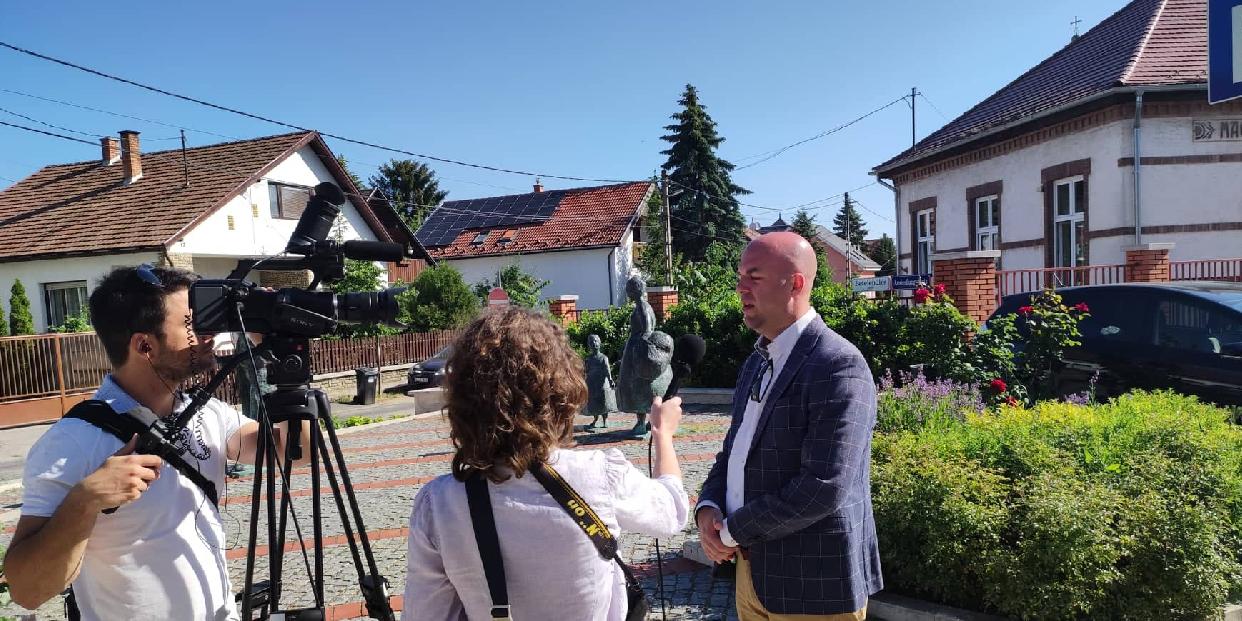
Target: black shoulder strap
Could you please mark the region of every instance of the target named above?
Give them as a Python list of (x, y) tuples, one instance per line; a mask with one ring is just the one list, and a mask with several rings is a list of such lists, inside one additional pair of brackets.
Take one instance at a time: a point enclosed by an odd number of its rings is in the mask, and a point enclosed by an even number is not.
[(486, 480), (479, 471), (474, 470), (466, 480), (465, 485), (474, 533), (480, 554), (492, 602), (491, 615), (492, 619), (509, 619), (509, 606), (505, 573)]
[[(135, 433), (142, 439), (151, 430), (132, 416), (116, 413), (105, 401), (95, 400), (86, 400), (76, 405), (65, 414), (63, 418), (73, 418), (82, 420), (116, 437), (123, 443), (128, 443)], [(160, 457), (199, 488), (214, 506), (218, 506), (218, 494), (214, 483), (208, 479), (195, 467), (186, 462), (178, 450), (170, 445), (166, 445), (168, 449), (156, 452)]]
[(607, 527), (584, 499), (549, 465), (537, 464), (531, 468), (532, 474), (587, 535), (605, 560), (614, 560), (620, 567), (628, 583), (632, 586), (638, 585), (638, 581), (628, 566), (617, 553), (617, 542)]

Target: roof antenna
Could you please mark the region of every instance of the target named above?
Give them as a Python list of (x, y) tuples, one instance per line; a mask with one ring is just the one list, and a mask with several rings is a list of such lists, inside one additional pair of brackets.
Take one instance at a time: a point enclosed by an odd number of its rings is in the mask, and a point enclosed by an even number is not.
[(183, 163), (183, 169), (184, 187), (190, 187), (190, 182), (188, 172), (188, 161), (186, 151), (185, 129), (180, 129), (181, 148), (181, 152)]
[(1083, 21), (1076, 15), (1071, 23), (1073, 30), (1073, 34), (1071, 38), (1071, 43), (1077, 41), (1080, 37), (1079, 30), (1079, 26)]

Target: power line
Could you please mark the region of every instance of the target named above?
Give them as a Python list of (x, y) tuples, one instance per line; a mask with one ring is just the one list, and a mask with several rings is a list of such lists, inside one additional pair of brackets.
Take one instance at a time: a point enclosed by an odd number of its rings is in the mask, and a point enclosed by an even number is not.
[(66, 106), (109, 115), (121, 118), (125, 118), (151, 124), (190, 131), (207, 135), (215, 136), (232, 140), (242, 140), (242, 138), (164, 122), (96, 108), (81, 104), (39, 96), (15, 90), (0, 88), (0, 92), (8, 93)]
[(921, 91), (917, 94), (927, 103), (946, 121), (950, 120), (931, 100), (927, 98), (924, 92)]
[(4, 121), (0, 121), (0, 125), (3, 125), (45, 135), (60, 138), (66, 140), (82, 143), (93, 146), (98, 146), (97, 143), (73, 137), (37, 129), (21, 125), (9, 123)]
[(100, 138), (104, 137), (103, 135), (90, 133), (72, 129), (48, 123), (4, 108), (0, 108), (0, 111), (44, 126), (72, 133)]
[(806, 143), (831, 135), (847, 128), (871, 116), (904, 100), (907, 96), (902, 96), (886, 104), (848, 122), (810, 137), (800, 140), (796, 142), (759, 155), (767, 156), (747, 164), (735, 167), (735, 171), (746, 169), (767, 161), (779, 156), (789, 150)]
[[(207, 107), (300, 131), (317, 131), (305, 127), (180, 94), (117, 76), (0, 41), (0, 46), (37, 58), (82, 71), (94, 75)], [(444, 163), (504, 173), (566, 180), (611, 183), (623, 183), (629, 180), (590, 178), (517, 170), (428, 155), (321, 131), (320, 135), (345, 142)]]

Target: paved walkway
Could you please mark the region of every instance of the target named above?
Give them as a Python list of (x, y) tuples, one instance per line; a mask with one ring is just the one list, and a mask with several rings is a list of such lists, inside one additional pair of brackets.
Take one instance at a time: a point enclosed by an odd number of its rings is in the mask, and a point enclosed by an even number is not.
[[(343, 430), (339, 437), (380, 572), (390, 581), (394, 607), (404, 606), (400, 596), (404, 589), (406, 529), (411, 502), (422, 484), (448, 471), (452, 453), (447, 424), (439, 415), (422, 416)], [(664, 581), (668, 619), (732, 619), (732, 582), (715, 581), (708, 569), (680, 557), (682, 542), (692, 533), (689, 527), (676, 537), (658, 542), (664, 563)], [(693, 494), (699, 489), (729, 426), (726, 406), (689, 406), (676, 442), (688, 489)], [(342, 542), (342, 529), (330, 496), (325, 493), (323, 529), (326, 543), (326, 598), (330, 606), (330, 619), (362, 618), (360, 596), (348, 546)], [(222, 501), (222, 515), (229, 547), (230, 573), (236, 589), (240, 590), (244, 573), (252, 478), (231, 480)], [(633, 425), (634, 416), (618, 415), (609, 420), (617, 431), (589, 433), (581, 430), (574, 436), (581, 446), (594, 448), (617, 446), (639, 467), (646, 468), (646, 442), (626, 441), (619, 434)], [(657, 591), (656, 541), (635, 534), (621, 538), (621, 556), (635, 566), (649, 594)], [(301, 552), (294, 543), (286, 546), (283, 607), (311, 603)], [(402, 412), (403, 400), (391, 400), (371, 406), (333, 405), (336, 418)], [(310, 478), (305, 469), (295, 472), (290, 486), (296, 491), (293, 507), (300, 517), (311, 514)], [(0, 511), (0, 546), (8, 542), (17, 511)], [(40, 620), (63, 618), (61, 603), (54, 600), (38, 611)], [(0, 506), (14, 507), (20, 500), (20, 489), (0, 490)], [(257, 562), (256, 577), (266, 577), (266, 557)], [(658, 601), (650, 618), (661, 619)], [(264, 517), (260, 516), (260, 537), (264, 541)], [(310, 538), (309, 524), (303, 523), (303, 536)], [(288, 540), (295, 543), (297, 537), (291, 525)], [(0, 616), (18, 611), (0, 608)]]

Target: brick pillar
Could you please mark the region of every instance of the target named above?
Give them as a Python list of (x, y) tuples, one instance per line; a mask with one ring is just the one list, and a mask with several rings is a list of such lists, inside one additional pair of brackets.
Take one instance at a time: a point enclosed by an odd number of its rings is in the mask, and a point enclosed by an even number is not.
[(1170, 282), (1170, 262), (1169, 255), (1174, 243), (1148, 243), (1124, 248), (1126, 260), (1126, 282)]
[(194, 268), (193, 255), (186, 253), (177, 253), (164, 251), (161, 255), (159, 263), (159, 267), (181, 269), (193, 272)]
[(679, 302), (677, 288), (668, 286), (649, 287), (647, 294), (648, 301), (651, 306), (656, 317), (661, 321), (668, 319), (671, 312), (671, 308)]
[(993, 250), (988, 251), (966, 251), (934, 254), (931, 258), (933, 265), (933, 279), (935, 283), (945, 285), (946, 292), (953, 300), (957, 308), (964, 314), (979, 322), (986, 320), (995, 309), (997, 301), (996, 276), (995, 263), (1001, 252)]
[(577, 321), (578, 315), (576, 304), (579, 296), (575, 295), (563, 295), (549, 300), (549, 310), (551, 314), (559, 319), (564, 324), (571, 324)]

